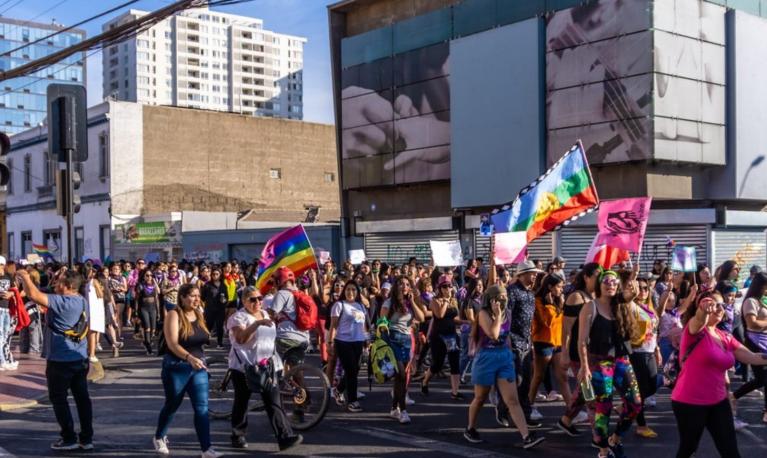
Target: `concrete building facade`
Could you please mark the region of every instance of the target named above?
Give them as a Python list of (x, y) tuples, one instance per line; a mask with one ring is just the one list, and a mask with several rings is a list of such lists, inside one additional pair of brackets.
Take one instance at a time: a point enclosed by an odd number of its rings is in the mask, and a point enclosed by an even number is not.
[[(263, 20), (212, 11), (206, 7), (186, 10), (129, 39), (105, 49), (103, 63), (103, 95), (114, 99), (156, 105), (167, 105), (242, 113), (251, 115), (303, 119), (303, 49), (307, 39), (264, 30)], [(144, 11), (131, 10), (103, 25), (104, 31), (148, 14)]]
[[(755, 177), (767, 170), (762, 151), (764, 87), (757, 81), (765, 48), (759, 37), (767, 31), (767, 8), (757, 0), (540, 0), (517, 2), (494, 0), (345, 0), (329, 6), (331, 50), (342, 196), (343, 229), (347, 244), (395, 263), (415, 254), (429, 262), (428, 240), (461, 240), (466, 255), (486, 255), (489, 239), (478, 234), (479, 216), (510, 201), (578, 141), (583, 143), (601, 199), (648, 196), (655, 198), (642, 260), (664, 256), (667, 239), (699, 247), (699, 261), (713, 263), (729, 257), (764, 265), (767, 260), (766, 184)], [(533, 242), (530, 256), (544, 258), (563, 253), (576, 265), (582, 262), (596, 231), (594, 219), (588, 218)]]
[[(75, 219), (77, 257), (103, 258), (158, 251), (167, 256), (183, 255), (180, 239), (166, 240), (161, 245), (132, 246), (113, 243), (117, 233), (129, 225), (164, 222), (172, 233), (178, 235), (185, 212), (220, 212), (248, 214), (252, 219), (262, 215), (262, 221), (303, 222), (310, 211), (319, 214), (315, 221), (338, 220), (339, 210), (335, 140), (332, 126), (289, 120), (259, 118), (234, 114), (170, 107), (160, 107), (126, 102), (108, 101), (89, 109), (89, 158), (80, 165), (83, 182), (80, 192), (83, 204)], [(43, 125), (15, 136), (9, 159), (25, 166), (13, 169), (7, 200), (8, 255), (19, 258), (31, 252), (31, 244), (47, 244), (59, 259), (65, 252), (65, 221), (55, 213), (54, 171), (60, 166), (47, 156), (47, 131)]]

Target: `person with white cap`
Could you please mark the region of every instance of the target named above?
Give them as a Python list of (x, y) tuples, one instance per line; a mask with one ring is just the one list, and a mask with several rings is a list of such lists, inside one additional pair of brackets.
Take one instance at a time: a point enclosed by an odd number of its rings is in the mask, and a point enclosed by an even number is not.
[(13, 334), (14, 330), (10, 312), (10, 301), (13, 299), (14, 295), (11, 289), (14, 285), (13, 279), (6, 271), (6, 261), (5, 257), (0, 256), (0, 371), (13, 370), (17, 370), (18, 364), (12, 358), (9, 352), (3, 351), (6, 343)]
[[(517, 377), (522, 380), (517, 385), (519, 401), (527, 421), (527, 426), (532, 429), (541, 427), (540, 418), (531, 418), (532, 410), (528, 395), (532, 373), (531, 367), (532, 363), (531, 343), (532, 323), (535, 311), (535, 294), (533, 290), (538, 275), (543, 273), (533, 261), (524, 261), (518, 265), (516, 282), (507, 287), (508, 301), (508, 306), (506, 310), (510, 315), (511, 325), (509, 334)], [(496, 407), (496, 419), (502, 426), (509, 426), (509, 412), (505, 403), (499, 403)]]

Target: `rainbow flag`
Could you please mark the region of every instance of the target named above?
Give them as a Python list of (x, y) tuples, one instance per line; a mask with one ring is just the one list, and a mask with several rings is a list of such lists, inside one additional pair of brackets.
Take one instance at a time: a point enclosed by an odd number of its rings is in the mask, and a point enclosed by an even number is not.
[(528, 186), (522, 189), (514, 201), (492, 212), (491, 219), (496, 232), (526, 232), (528, 242), (532, 241), (549, 231), (555, 230), (591, 211), (598, 206), (599, 200), (583, 147), (579, 142), (544, 174)]
[(287, 266), (298, 276), (310, 269), (316, 269), (318, 266), (313, 249), (303, 226), (298, 225), (274, 236), (267, 242), (262, 252), (258, 268), (256, 286), (264, 295), (270, 288), (269, 281), (277, 268), (283, 266)]
[(33, 253), (38, 255), (39, 256), (44, 259), (48, 259), (53, 260), (53, 256), (46, 245), (44, 245), (32, 244)]

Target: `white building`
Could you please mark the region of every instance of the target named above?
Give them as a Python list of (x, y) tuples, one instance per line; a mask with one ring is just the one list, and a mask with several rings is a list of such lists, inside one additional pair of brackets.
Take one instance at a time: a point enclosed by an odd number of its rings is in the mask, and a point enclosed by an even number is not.
[[(286, 35), (264, 30), (263, 20), (212, 11), (206, 8), (198, 8), (184, 11), (125, 41), (105, 49), (103, 60), (103, 92), (105, 97), (147, 104), (168, 105), (296, 119), (303, 119), (303, 49), (306, 38)], [(132, 10), (103, 25), (105, 31), (148, 14), (144, 11)]]

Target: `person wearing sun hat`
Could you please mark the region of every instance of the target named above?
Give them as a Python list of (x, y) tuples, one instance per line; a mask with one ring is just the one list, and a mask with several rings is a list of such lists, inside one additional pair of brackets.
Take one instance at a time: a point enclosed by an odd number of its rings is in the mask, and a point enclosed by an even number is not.
[[(511, 348), (513, 353), (516, 372), (521, 382), (517, 384), (519, 401), (525, 416), (529, 428), (541, 428), (540, 418), (531, 418), (532, 408), (528, 398), (529, 384), (532, 374), (532, 357), (531, 346), (532, 322), (535, 310), (535, 294), (533, 290), (538, 275), (545, 273), (538, 268), (534, 262), (528, 260), (517, 265), (517, 281), (511, 285), (507, 287), (508, 301), (507, 313), (509, 313), (511, 322), (510, 333)], [(509, 414), (508, 409), (504, 403), (499, 403), (496, 409), (496, 421), (503, 426), (509, 426)]]

